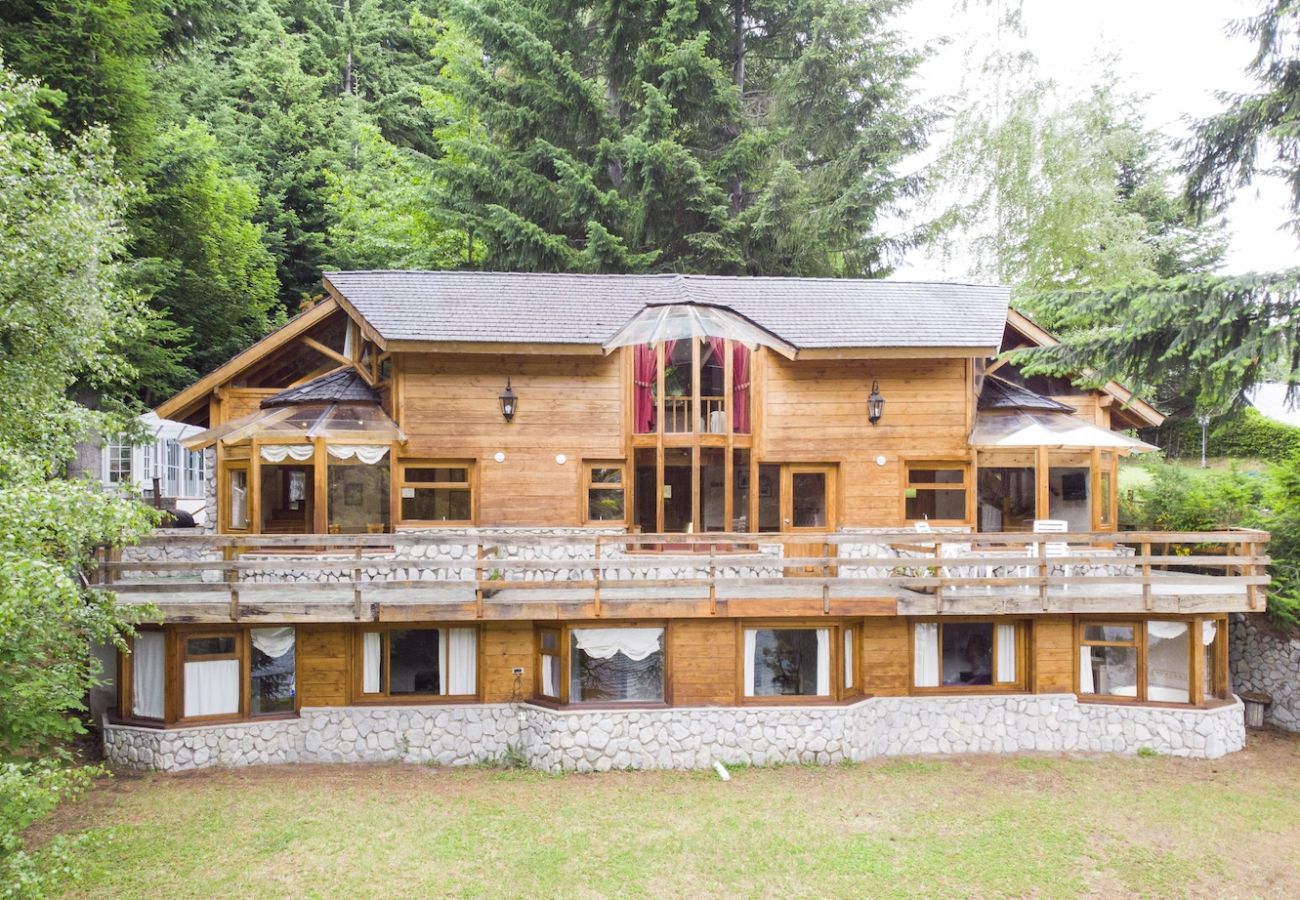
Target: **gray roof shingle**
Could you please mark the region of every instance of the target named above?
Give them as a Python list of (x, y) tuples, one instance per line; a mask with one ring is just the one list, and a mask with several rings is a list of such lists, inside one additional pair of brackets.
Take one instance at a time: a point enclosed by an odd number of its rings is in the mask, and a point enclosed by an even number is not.
[(693, 300), (729, 307), (800, 349), (868, 347), (997, 347), (1001, 342), (1010, 293), (1002, 286), (853, 279), (674, 275), (599, 275), (377, 270), (325, 273), (326, 280), (385, 340), (527, 343), (602, 344), (646, 304)]
[(260, 406), (264, 409), (312, 403), (345, 402), (380, 403), (380, 398), (353, 369), (342, 369), (319, 377), (293, 388), (289, 388), (261, 401)]
[(1014, 409), (1025, 410), (1054, 411), (1073, 414), (1076, 410), (1072, 407), (1036, 393), (1014, 383), (993, 375), (987, 375), (984, 380), (977, 406), (982, 410)]

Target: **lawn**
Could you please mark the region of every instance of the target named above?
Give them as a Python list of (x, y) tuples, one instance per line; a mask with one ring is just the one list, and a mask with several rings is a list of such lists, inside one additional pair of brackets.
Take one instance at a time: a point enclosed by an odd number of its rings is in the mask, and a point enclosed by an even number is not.
[(1300, 737), (1266, 732), (1252, 735), (1246, 751), (1212, 762), (1153, 757), (982, 756), (891, 760), (830, 768), (737, 769), (725, 784), (713, 772), (634, 772), (557, 776), (517, 770), (441, 769), (412, 765), (301, 766), (105, 778), (82, 801), (61, 810), (33, 839), (38, 843), (54, 830), (103, 836), (86, 854), (84, 878), (67, 888), (71, 897), (234, 896), (840, 895), (1278, 895), (1291, 894), (1300, 871)]

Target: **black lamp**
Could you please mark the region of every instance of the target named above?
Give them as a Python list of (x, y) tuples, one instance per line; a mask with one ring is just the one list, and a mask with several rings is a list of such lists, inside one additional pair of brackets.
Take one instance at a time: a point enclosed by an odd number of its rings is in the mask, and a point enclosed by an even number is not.
[(499, 397), (502, 415), (507, 423), (511, 421), (515, 414), (517, 406), (517, 397), (513, 391), (511, 385), (509, 376), (504, 390)]
[(867, 400), (869, 421), (873, 426), (877, 424), (882, 415), (885, 401), (882, 395), (880, 394), (878, 381), (873, 381), (872, 388)]

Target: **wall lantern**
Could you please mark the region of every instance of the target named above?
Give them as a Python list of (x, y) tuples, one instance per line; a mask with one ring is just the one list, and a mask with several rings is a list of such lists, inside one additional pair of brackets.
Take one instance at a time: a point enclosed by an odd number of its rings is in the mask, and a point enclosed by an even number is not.
[(868, 412), (869, 421), (873, 426), (877, 424), (882, 415), (885, 401), (882, 395), (880, 394), (878, 381), (873, 381), (872, 388), (867, 400)]
[(510, 380), (508, 376), (507, 384), (504, 390), (500, 395), (501, 413), (508, 424), (513, 418), (516, 412), (518, 399), (512, 389)]

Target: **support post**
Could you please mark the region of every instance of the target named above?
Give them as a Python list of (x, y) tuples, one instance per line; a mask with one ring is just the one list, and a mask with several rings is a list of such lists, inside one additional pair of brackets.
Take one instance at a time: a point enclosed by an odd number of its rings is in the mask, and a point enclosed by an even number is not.
[(601, 586), (602, 577), (601, 560), (601, 552), (602, 542), (600, 536), (597, 536), (595, 540), (593, 573), (594, 579), (594, 591), (593, 595), (594, 611), (594, 615), (598, 618), (602, 616), (602, 609)]
[(484, 617), (483, 563), (484, 555), (484, 546), (481, 541), (476, 544), (476, 559), (474, 569), (475, 595), (475, 616), (480, 619)]
[(1046, 553), (1046, 540), (1040, 534), (1036, 539), (1036, 550), (1039, 561), (1039, 594), (1042, 610), (1047, 611), (1049, 607), (1048, 578), (1050, 574), (1050, 567)]
[(1152, 586), (1151, 582), (1152, 570), (1150, 562), (1151, 550), (1151, 544), (1150, 540), (1143, 540), (1140, 546), (1143, 559), (1142, 568), (1142, 597), (1144, 611), (1153, 609)]
[(831, 545), (827, 542), (823, 542), (821, 549), (822, 560), (821, 567), (823, 610), (823, 615), (828, 615), (830, 611), (829, 583), (830, 571), (830, 567), (828, 561), (830, 554), (830, 549)]
[(709, 545), (709, 552), (708, 596), (709, 604), (709, 611), (710, 615), (716, 615), (717, 611), (716, 584), (716, 566), (715, 549), (714, 545)]
[[(1252, 576), (1258, 574), (1258, 568), (1254, 562), (1255, 548), (1258, 544), (1248, 541), (1241, 541), (1239, 553), (1249, 558), (1250, 562), (1246, 563), (1242, 568), (1245, 575)], [(1253, 583), (1246, 586), (1248, 606), (1253, 612), (1259, 608), (1259, 586)]]
[(358, 542), (355, 552), (355, 558), (353, 572), (353, 588), (354, 618), (359, 621), (362, 617), (361, 567), (362, 545)]

